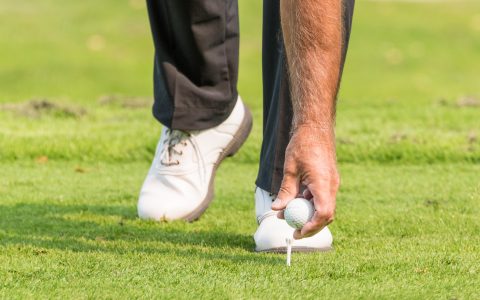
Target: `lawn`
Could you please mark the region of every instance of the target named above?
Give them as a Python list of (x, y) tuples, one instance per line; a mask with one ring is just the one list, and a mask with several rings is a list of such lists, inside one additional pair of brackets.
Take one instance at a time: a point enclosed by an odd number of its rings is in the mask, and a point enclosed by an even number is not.
[(342, 180), (336, 220), (330, 227), (334, 235), (334, 251), (320, 254), (294, 254), (291, 268), (286, 268), (284, 255), (254, 253), (252, 235), (255, 230), (253, 192), (261, 139), (261, 0), (240, 0), (242, 38), (239, 91), (253, 111), (256, 122), (251, 136), (239, 154), (221, 165), (216, 182), (216, 200), (197, 223), (172, 222), (168, 223), (144, 222), (136, 217), (136, 198), (153, 154), (160, 127), (151, 116), (153, 49), (143, 0), (70, 2), (54, 0), (24, 2), (5, 0), (0, 4), (0, 228), (0, 299), (45, 298), (296, 298), (385, 298), (480, 299), (480, 89), (478, 83), (480, 57), (480, 3), (464, 1), (429, 3), (358, 1), (350, 49), (339, 99), (337, 123), (338, 156)]

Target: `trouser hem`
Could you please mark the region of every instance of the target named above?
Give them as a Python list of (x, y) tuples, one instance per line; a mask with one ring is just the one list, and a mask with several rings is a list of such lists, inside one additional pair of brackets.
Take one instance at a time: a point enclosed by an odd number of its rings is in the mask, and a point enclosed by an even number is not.
[(160, 110), (154, 110), (153, 113), (154, 117), (162, 124), (171, 129), (188, 131), (195, 130), (204, 130), (212, 128), (219, 125), (229, 117), (233, 110), (238, 99), (238, 95), (234, 95), (236, 96), (230, 101), (226, 107), (218, 108), (192, 107), (174, 107), (173, 119), (171, 114), (167, 112), (163, 112)]

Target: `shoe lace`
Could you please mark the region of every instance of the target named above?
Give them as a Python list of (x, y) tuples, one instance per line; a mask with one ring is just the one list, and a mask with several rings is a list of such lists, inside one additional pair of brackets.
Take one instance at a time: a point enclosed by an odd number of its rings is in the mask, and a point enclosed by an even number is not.
[(167, 129), (166, 133), (167, 135), (163, 143), (164, 143), (163, 151), (160, 155), (160, 163), (164, 166), (172, 166), (181, 164), (178, 159), (174, 159), (175, 155), (182, 156), (183, 152), (182, 148), (187, 146), (187, 141), (189, 138), (189, 133), (178, 130)]
[(160, 155), (160, 164), (164, 166), (175, 166), (180, 164), (180, 159), (174, 159), (174, 156), (180, 156), (184, 153), (182, 149), (188, 145), (188, 141), (192, 145), (195, 154), (201, 166), (202, 167), (198, 168), (202, 181), (207, 180), (203, 171), (206, 167), (205, 159), (200, 152), (200, 148), (195, 138), (195, 136), (187, 132), (176, 130), (167, 129), (166, 133), (167, 135), (164, 142), (164, 146), (162, 151)]

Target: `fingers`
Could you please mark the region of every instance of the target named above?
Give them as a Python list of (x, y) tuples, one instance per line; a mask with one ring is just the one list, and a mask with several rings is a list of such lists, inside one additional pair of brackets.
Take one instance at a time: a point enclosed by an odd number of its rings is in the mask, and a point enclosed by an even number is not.
[(285, 173), (282, 182), (279, 192), (276, 199), (272, 204), (272, 210), (283, 210), (287, 206), (288, 202), (294, 199), (298, 195), (299, 191), (299, 182), (296, 176), (291, 173)]
[(285, 219), (284, 212), (284, 210), (282, 210), (277, 213), (277, 218), (281, 219)]
[(299, 229), (295, 230), (293, 234), (293, 238), (296, 240), (302, 239), (304, 237), (301, 234), (301, 230), (297, 230)]
[(298, 239), (313, 236), (334, 220), (335, 207), (336, 189), (337, 191), (336, 183), (327, 182), (330, 184), (311, 184), (304, 193), (304, 197), (312, 197), (316, 211), (311, 221), (304, 225), (299, 232), (294, 234), (294, 239)]
[(294, 234), (294, 239), (299, 239), (309, 237), (314, 235), (322, 230), (326, 226), (331, 223), (334, 219), (334, 209), (323, 209), (320, 211), (316, 211), (311, 221), (304, 225), (301, 230), (297, 230)]
[(326, 225), (320, 225), (315, 221), (312, 220), (306, 224), (305, 224), (303, 228), (294, 232), (294, 239), (298, 239), (307, 238), (312, 236), (321, 231)]

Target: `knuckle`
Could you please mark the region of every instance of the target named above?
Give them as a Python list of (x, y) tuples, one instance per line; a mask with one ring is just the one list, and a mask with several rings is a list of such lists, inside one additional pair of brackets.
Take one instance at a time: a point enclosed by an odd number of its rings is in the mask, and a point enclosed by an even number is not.
[(318, 220), (312, 220), (312, 224), (315, 229), (317, 229), (321, 227), (323, 223), (324, 222), (320, 219), (316, 219)]
[(335, 217), (332, 213), (331, 217), (326, 220), (326, 225), (330, 224), (334, 221)]
[(291, 189), (288, 186), (282, 185), (279, 190), (279, 194), (290, 194)]
[(335, 215), (334, 210), (324, 210), (326, 211), (319, 212), (319, 219), (327, 224), (329, 224), (334, 221)]
[(284, 173), (284, 179), (292, 178), (296, 176), (296, 173), (294, 168), (285, 168)]

